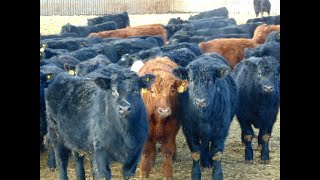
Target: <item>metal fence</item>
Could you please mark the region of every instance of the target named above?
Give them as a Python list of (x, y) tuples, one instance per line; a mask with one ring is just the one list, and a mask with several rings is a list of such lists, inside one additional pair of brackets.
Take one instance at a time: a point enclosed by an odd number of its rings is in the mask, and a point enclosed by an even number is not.
[[(175, 13), (195, 13), (215, 9), (221, 7), (226, 7), (230, 14), (250, 14), (254, 13), (253, 6), (253, 0), (40, 0), (40, 16), (57, 15), (98, 15), (119, 13), (125, 11), (126, 11), (130, 14), (152, 14)], [(271, 4), (271, 15), (280, 15), (280, 0), (270, 0)]]

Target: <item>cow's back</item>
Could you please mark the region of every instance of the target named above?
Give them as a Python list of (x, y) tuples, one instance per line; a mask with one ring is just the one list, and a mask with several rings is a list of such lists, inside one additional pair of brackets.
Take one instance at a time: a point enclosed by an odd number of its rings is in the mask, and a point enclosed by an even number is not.
[(234, 68), (234, 66), (242, 60), (244, 56), (244, 49), (247, 48), (254, 48), (258, 46), (259, 45), (250, 39), (240, 38), (229, 38), (227, 39), (217, 39), (199, 44), (199, 46), (205, 54), (206, 53), (211, 53), (216, 52), (223, 56), (229, 62), (232, 69)]

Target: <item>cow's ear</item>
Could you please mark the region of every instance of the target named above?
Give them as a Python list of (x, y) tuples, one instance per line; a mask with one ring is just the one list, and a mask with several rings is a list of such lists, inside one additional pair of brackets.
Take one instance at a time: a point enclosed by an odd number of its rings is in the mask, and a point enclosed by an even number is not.
[(188, 88), (188, 81), (186, 80), (177, 80), (175, 83), (175, 87), (178, 93), (182, 93), (186, 91)]
[(67, 73), (73, 76), (75, 75), (75, 67), (70, 65), (67, 63), (65, 63), (64, 66), (64, 70), (67, 72), (69, 72)]
[(179, 66), (175, 68), (172, 70), (172, 73), (177, 77), (183, 80), (184, 80), (188, 78), (188, 71), (183, 67)]
[(53, 79), (54, 75), (53, 73), (50, 73), (46, 74), (46, 78), (45, 76), (46, 81), (49, 81)]
[(230, 68), (224, 67), (223, 67), (218, 70), (219, 72), (218, 71), (219, 78), (222, 78), (226, 76), (230, 73)]
[(46, 47), (46, 45), (47, 44), (43, 43), (39, 46), (42, 46), (40, 48), (40, 52), (43, 53)]
[(154, 81), (156, 77), (155, 75), (151, 74), (145, 74), (145, 75), (140, 77), (140, 82), (141, 88), (149, 88)]
[(98, 77), (94, 79), (95, 84), (97, 84), (100, 88), (105, 90), (110, 89), (111, 83), (111, 79), (106, 77)]

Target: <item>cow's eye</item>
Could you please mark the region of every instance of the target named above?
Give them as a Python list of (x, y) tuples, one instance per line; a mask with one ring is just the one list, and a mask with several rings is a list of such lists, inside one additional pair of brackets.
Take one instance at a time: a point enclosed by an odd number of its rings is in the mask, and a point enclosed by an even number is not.
[(156, 92), (151, 89), (150, 91), (151, 93), (155, 93)]
[(175, 93), (176, 91), (176, 89), (172, 89), (171, 92), (171, 93)]

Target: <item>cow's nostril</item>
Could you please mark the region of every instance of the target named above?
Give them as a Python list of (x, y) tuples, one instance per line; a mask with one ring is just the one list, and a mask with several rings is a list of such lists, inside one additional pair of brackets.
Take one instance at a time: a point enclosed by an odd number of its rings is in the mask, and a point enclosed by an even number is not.
[(204, 107), (206, 103), (205, 99), (196, 99), (195, 102), (196, 105), (200, 107)]
[(170, 107), (166, 108), (160, 108), (160, 106), (157, 110), (158, 114), (162, 117), (169, 117), (167, 116), (171, 115), (171, 111)]
[(264, 86), (264, 91), (267, 92), (272, 92), (273, 90), (273, 86)]
[(127, 109), (127, 111), (131, 111), (133, 109), (129, 106)]

